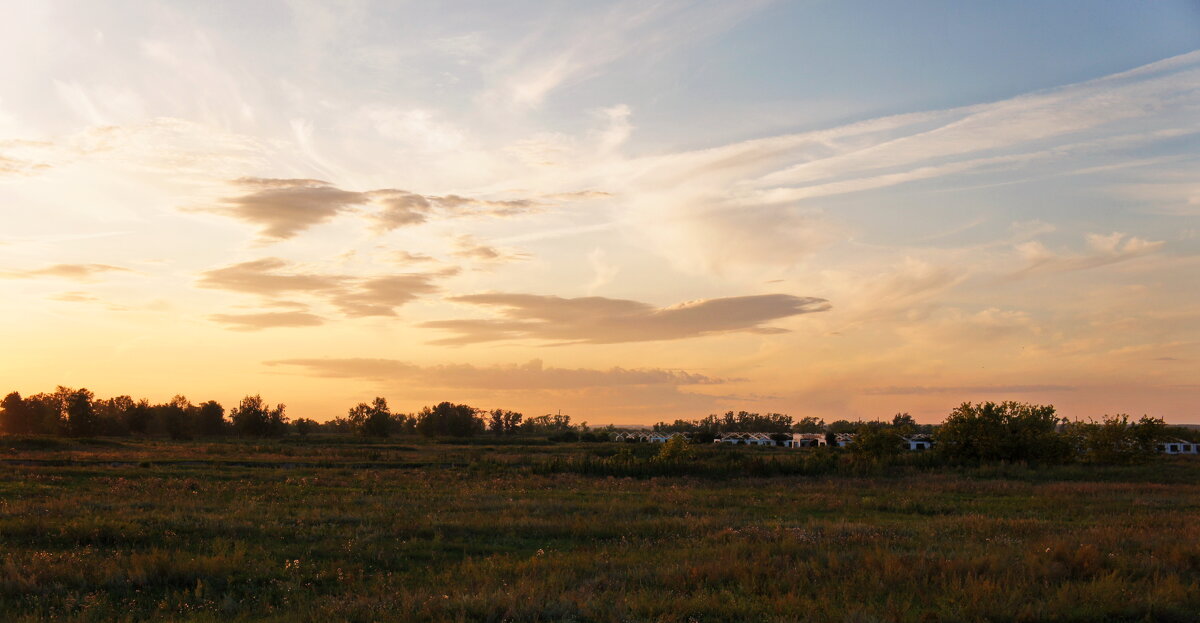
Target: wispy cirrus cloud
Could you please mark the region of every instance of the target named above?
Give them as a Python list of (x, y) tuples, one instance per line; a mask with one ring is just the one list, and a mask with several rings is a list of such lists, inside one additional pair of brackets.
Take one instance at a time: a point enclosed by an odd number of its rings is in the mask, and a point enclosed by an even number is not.
[(230, 329), (238, 331), (255, 331), (272, 328), (310, 327), (323, 325), (326, 321), (322, 317), (306, 312), (296, 311), (292, 312), (270, 312), (239, 314), (215, 314), (208, 317), (212, 320), (223, 325)]
[(487, 263), (495, 263), (527, 260), (530, 256), (526, 253), (517, 250), (498, 248), (487, 244), (470, 235), (460, 235), (455, 238), (453, 243), (454, 247), (453, 256), (457, 258)]
[(338, 289), (344, 286), (345, 276), (302, 272), (291, 269), (291, 264), (283, 259), (271, 257), (236, 264), (203, 272), (197, 282), (198, 287), (249, 293), (267, 297), (296, 292), (325, 292)]
[(1028, 394), (1077, 391), (1078, 387), (1062, 385), (981, 385), (979, 386), (894, 386), (867, 388), (862, 392), (869, 395), (911, 395), (934, 394)]
[(627, 1), (608, 7), (574, 11), (570, 14), (544, 15), (543, 22), (524, 29), (529, 35), (505, 53), (498, 55), (484, 66), (484, 73), (494, 85), (485, 100), (497, 99), (520, 106), (538, 107), (552, 91), (592, 76), (605, 66), (627, 57), (649, 58), (726, 30), (745, 16), (767, 4), (764, 0), (754, 0), (732, 4), (717, 2), (686, 2), (671, 0), (649, 4)]
[(106, 264), (57, 264), (41, 268), (0, 272), (0, 278), (22, 279), (46, 277), (70, 279), (84, 281), (91, 280), (101, 275), (107, 274), (136, 273), (132, 269)]
[(772, 321), (794, 316), (825, 311), (832, 307), (825, 299), (777, 294), (708, 299), (661, 308), (637, 301), (599, 297), (566, 298), (527, 294), (494, 293), (450, 297), (450, 301), (498, 309), (500, 318), (427, 321), (423, 327), (453, 332), (458, 335), (438, 340), (434, 343), (459, 345), (502, 340), (533, 340), (560, 344), (573, 343), (597, 344), (681, 339), (721, 333), (744, 332), (765, 334), (786, 332), (781, 328), (766, 326)]
[(1010, 276), (1016, 278), (1024, 277), (1038, 273), (1065, 272), (1083, 270), (1124, 262), (1146, 256), (1160, 251), (1165, 246), (1165, 241), (1152, 241), (1118, 232), (1105, 235), (1092, 233), (1086, 236), (1088, 252), (1082, 253), (1056, 253), (1048, 249), (1039, 241), (1031, 241), (1017, 246), (1018, 253), (1027, 262), (1026, 266)]
[(317, 358), (276, 360), (264, 362), (267, 366), (285, 366), (296, 367), (313, 376), (331, 378), (358, 378), (407, 385), (443, 388), (460, 388), (502, 390), (574, 389), (600, 387), (713, 385), (728, 382), (724, 379), (684, 371), (656, 368), (639, 368), (631, 369), (616, 367), (604, 369), (546, 367), (541, 360), (535, 359), (523, 364), (483, 366), (467, 364), (420, 365), (400, 360), (372, 358)]

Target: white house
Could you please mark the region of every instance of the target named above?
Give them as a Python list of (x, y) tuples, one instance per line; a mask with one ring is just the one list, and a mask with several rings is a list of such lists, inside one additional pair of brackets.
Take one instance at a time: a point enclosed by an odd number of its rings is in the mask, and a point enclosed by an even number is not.
[(1182, 439), (1174, 439), (1157, 444), (1157, 449), (1160, 453), (1171, 454), (1200, 454), (1200, 444), (1193, 443)]
[(737, 445), (747, 445), (770, 446), (781, 445), (787, 442), (778, 442), (767, 433), (756, 433), (730, 432), (717, 435), (713, 443), (723, 443)]
[(928, 435), (914, 435), (909, 437), (902, 437), (904, 448), (910, 451), (922, 451), (930, 449), (934, 443)]
[(809, 448), (824, 447), (828, 445), (827, 439), (825, 433), (795, 433), (789, 441), (785, 442), (785, 446), (792, 448)]

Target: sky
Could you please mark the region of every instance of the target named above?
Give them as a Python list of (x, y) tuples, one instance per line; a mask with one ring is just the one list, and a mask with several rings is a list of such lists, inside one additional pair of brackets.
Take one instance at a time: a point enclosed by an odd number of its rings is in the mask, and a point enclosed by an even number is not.
[(961, 402), (1016, 400), (1051, 405), (1075, 420), (1125, 413), (1200, 424), (1200, 5), (1193, 1), (1123, 2), (657, 1), (579, 2), (43, 1), (0, 3), (0, 373), (4, 391), (41, 392), (63, 385), (165, 401), (176, 394), (233, 405), (247, 393), (287, 404), (289, 416), (328, 420), (377, 395), (403, 413), (445, 400), (536, 415), (559, 412), (593, 424), (643, 424), (735, 410), (854, 420), (905, 413), (936, 423)]

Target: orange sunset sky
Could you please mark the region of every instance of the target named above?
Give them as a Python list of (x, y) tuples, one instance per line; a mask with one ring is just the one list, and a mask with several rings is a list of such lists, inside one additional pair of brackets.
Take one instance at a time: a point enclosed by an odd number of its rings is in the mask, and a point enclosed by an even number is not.
[(445, 400), (536, 415), (558, 411), (589, 423), (646, 423), (736, 409), (836, 419), (885, 418), (901, 410), (933, 423), (962, 401), (1014, 400), (1053, 404), (1072, 419), (1122, 412), (1200, 424), (1200, 10), (1194, 2), (1118, 3), (666, 2), (527, 3), (221, 2), (94, 3), (47, 1), (6, 4), (0, 35), (0, 389), (28, 394), (64, 385), (163, 401), (178, 393), (231, 406), (246, 393), (288, 404), (289, 416), (325, 420), (379, 394), (401, 413)]

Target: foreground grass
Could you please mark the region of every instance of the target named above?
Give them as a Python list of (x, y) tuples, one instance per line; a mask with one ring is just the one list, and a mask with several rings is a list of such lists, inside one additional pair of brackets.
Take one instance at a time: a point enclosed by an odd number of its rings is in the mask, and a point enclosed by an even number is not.
[[(592, 447), (448, 447), (409, 441), (386, 444), (89, 443), (42, 448), (9, 444), (0, 471), (0, 620), (374, 621), (381, 620), (651, 621), (844, 620), (875, 621), (1197, 621), (1200, 606), (1200, 463), (1184, 459), (1157, 463), (1149, 468), (1101, 471), (1102, 480), (1088, 480), (1086, 468), (1063, 469), (1064, 482), (1051, 472), (1014, 468), (958, 473), (908, 473), (887, 477), (625, 478), (547, 472), (535, 466), (605, 450)], [(72, 462), (37, 463), (66, 455)]]

